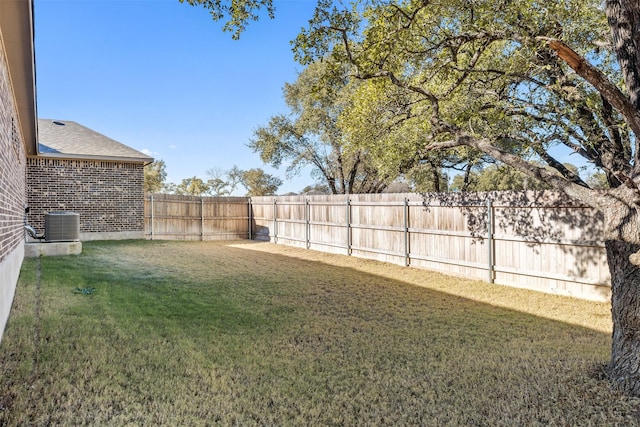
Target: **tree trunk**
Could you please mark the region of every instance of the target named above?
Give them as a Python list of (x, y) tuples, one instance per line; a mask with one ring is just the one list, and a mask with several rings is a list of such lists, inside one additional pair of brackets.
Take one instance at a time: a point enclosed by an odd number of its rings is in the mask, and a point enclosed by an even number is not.
[(466, 165), (464, 173), (463, 185), (461, 190), (462, 192), (466, 192), (468, 191), (470, 186), (470, 182), (471, 170), (474, 165), (474, 164), (470, 162)]
[(605, 242), (611, 278), (612, 292), (612, 313), (613, 327), (611, 359), (609, 365), (609, 373), (612, 384), (618, 390), (628, 395), (640, 396), (640, 268), (631, 262), (630, 257), (640, 250), (640, 245), (617, 240), (609, 240)]
[(640, 3), (636, 0), (632, 1), (620, 0), (607, 0), (605, 3), (605, 9), (612, 37), (613, 47), (615, 52), (623, 74), (629, 98), (631, 102), (636, 109), (640, 109), (640, 61), (638, 55), (638, 51), (640, 48)]

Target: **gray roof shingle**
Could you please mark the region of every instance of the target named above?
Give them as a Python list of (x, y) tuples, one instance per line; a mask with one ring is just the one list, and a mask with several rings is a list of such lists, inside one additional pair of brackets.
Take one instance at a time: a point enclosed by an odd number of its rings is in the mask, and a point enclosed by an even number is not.
[(38, 148), (39, 154), (46, 157), (85, 158), (89, 159), (110, 160), (146, 163), (152, 162), (153, 158), (146, 155), (106, 136), (81, 125), (73, 121), (69, 121), (45, 119), (38, 119)]

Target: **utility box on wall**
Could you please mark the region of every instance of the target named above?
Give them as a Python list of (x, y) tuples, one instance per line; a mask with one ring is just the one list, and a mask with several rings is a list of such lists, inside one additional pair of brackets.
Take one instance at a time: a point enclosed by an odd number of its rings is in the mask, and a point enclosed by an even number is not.
[(45, 242), (59, 242), (78, 241), (79, 239), (80, 227), (79, 213), (61, 211), (59, 212), (51, 212), (45, 215)]

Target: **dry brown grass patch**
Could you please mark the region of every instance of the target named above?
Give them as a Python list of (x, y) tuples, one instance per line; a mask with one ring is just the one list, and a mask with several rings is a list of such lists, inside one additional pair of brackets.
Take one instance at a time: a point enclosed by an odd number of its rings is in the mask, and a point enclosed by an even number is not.
[[(638, 402), (611, 392), (605, 380), (592, 374), (596, 366), (607, 360), (610, 344), (610, 324), (607, 305), (453, 278), (425, 271), (262, 243), (238, 242), (103, 242), (85, 244), (85, 253), (77, 258), (41, 258), (40, 310), (36, 313), (36, 261), (25, 262), (9, 326), (0, 351), (0, 425), (126, 425), (560, 425), (636, 425)], [(76, 286), (96, 288), (93, 295), (72, 294)]]

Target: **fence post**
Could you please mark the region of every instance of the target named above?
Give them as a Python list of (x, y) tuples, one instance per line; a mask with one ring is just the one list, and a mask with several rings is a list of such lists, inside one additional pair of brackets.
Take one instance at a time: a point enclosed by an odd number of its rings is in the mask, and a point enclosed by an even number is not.
[(409, 200), (406, 198), (404, 198), (404, 208), (403, 206), (404, 214), (404, 243), (405, 263), (405, 267), (410, 266), (410, 259), (409, 250), (410, 252), (409, 243)]
[(494, 283), (494, 260), (493, 239), (493, 235), (494, 229), (493, 225), (494, 221), (494, 212), (491, 199), (489, 197), (487, 200), (487, 225), (488, 261), (488, 265), (489, 283)]
[(351, 210), (350, 199), (347, 195), (346, 208), (346, 212), (347, 234), (347, 255), (351, 255), (352, 254), (352, 250), (351, 248), (352, 244), (351, 225)]
[(274, 224), (273, 228), (274, 230), (273, 234), (274, 238), (274, 243), (278, 244), (277, 243), (277, 200), (274, 198), (273, 204), (274, 210), (273, 209), (274, 221), (273, 219)]
[(253, 238), (252, 231), (252, 202), (251, 198), (249, 198), (247, 203), (248, 209), (248, 239), (253, 241), (252, 236)]
[(305, 231), (306, 249), (310, 249), (310, 206), (309, 199), (305, 199), (305, 217), (306, 227)]
[(204, 236), (205, 232), (204, 225), (204, 200), (202, 196), (200, 196), (201, 206), (200, 205), (201, 209), (201, 241), (204, 241)]
[(154, 208), (154, 204), (153, 193), (151, 193), (150, 198), (150, 240), (153, 240), (153, 230)]

